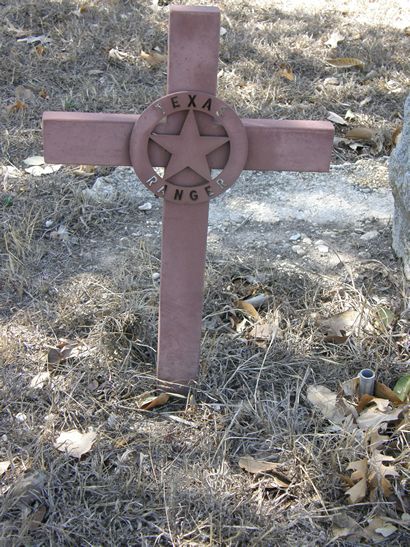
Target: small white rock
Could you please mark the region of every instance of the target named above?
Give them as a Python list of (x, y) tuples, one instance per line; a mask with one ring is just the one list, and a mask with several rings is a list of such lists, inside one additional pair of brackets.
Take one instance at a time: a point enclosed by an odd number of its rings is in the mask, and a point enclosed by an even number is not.
[(289, 238), (290, 241), (296, 241), (300, 240), (302, 236), (301, 235), (300, 233), (296, 233), (292, 235)]
[(302, 256), (306, 254), (306, 252), (302, 247), (298, 245), (294, 245), (293, 247), (292, 245), (292, 251), (298, 255), (298, 256)]
[(377, 230), (372, 230), (368, 232), (366, 232), (360, 236), (360, 240), (364, 241), (368, 241), (373, 239), (377, 237), (379, 234)]
[(321, 239), (317, 239), (319, 240), (316, 240), (314, 244), (316, 245), (314, 246), (325, 245), (325, 241)]
[(152, 204), (150, 202), (146, 202), (144, 203), (138, 207), (139, 210), (144, 211), (148, 211), (152, 209)]
[(50, 228), (53, 224), (53, 221), (51, 220), (46, 220), (45, 222), (45, 226), (46, 228)]
[(21, 422), (25, 422), (27, 419), (27, 415), (23, 413), (18, 413), (15, 417), (17, 421)]
[(153, 281), (158, 281), (160, 278), (160, 273), (156, 272), (152, 274), (152, 277)]
[(320, 254), (325, 254), (329, 252), (329, 247), (327, 245), (321, 244), (320, 245), (316, 245), (318, 252), (322, 253)]
[(311, 245), (312, 244), (312, 240), (308, 237), (304, 237), (302, 240), (302, 244), (303, 243), (307, 245)]

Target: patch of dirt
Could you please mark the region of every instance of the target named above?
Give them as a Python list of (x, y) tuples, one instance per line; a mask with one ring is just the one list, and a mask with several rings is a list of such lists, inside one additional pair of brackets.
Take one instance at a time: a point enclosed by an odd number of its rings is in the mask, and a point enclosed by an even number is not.
[[(14, 0), (0, 6), (2, 39), (0, 48), (2, 158), (1, 162), (0, 429), (0, 465), (0, 542), (9, 545), (75, 544), (144, 545), (317, 545), (359, 543), (351, 529), (337, 539), (334, 515), (367, 526), (377, 514), (395, 526), (389, 545), (406, 545), (409, 508), (406, 492), (410, 450), (405, 417), (380, 431), (388, 437), (383, 452), (396, 459), (391, 494), (374, 486), (372, 497), (350, 506), (346, 500), (347, 465), (370, 455), (367, 433), (337, 426), (310, 406), (306, 387), (318, 383), (336, 391), (363, 368), (374, 369), (380, 381), (391, 387), (409, 369), (409, 290), (391, 248), (392, 199), (386, 175), (392, 132), (398, 126), (409, 81), (408, 11), (403, 2), (311, 2), (233, 1), (211, 2), (223, 11), (218, 94), (246, 117), (323, 119), (331, 110), (347, 119), (348, 125), (335, 128), (339, 137), (358, 124), (377, 130), (378, 141), (351, 148), (348, 143), (336, 147), (330, 174), (244, 173), (231, 190), (211, 204), (204, 304), (200, 378), (188, 400), (174, 397), (165, 405), (147, 412), (138, 405), (141, 393), (156, 389), (155, 374), (162, 204), (139, 183), (130, 169), (95, 168), (88, 174), (66, 166), (54, 174), (35, 177), (24, 171), (23, 159), (42, 152), (40, 121), (43, 110), (139, 112), (164, 93), (166, 65), (149, 66), (139, 51), (166, 50), (168, 1), (34, 2)], [(98, 433), (92, 449), (78, 460), (53, 447), (62, 431), (93, 429)], [(322, 330), (323, 321), (347, 310), (366, 316), (366, 324), (331, 337)], [(280, 464), (280, 475), (247, 473), (238, 464), (244, 455)], [(337, 69), (324, 62), (328, 57), (357, 57), (365, 63), (364, 69)], [(263, 295), (258, 324), (237, 302)], [(74, 349), (63, 358), (50, 359), (51, 352), (70, 346)], [(325, 43), (336, 30), (343, 38), (334, 49)], [(101, 200), (93, 199), (93, 187), (98, 178)], [(32, 43), (18, 40), (32, 36), (46, 36)], [(108, 54), (114, 48), (125, 55)]]

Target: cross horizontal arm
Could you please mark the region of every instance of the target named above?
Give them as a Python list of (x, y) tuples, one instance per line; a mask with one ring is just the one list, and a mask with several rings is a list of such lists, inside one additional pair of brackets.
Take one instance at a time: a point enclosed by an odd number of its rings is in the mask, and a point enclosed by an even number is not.
[[(60, 163), (78, 165), (96, 165), (119, 166), (131, 165), (129, 153), (129, 140), (135, 123), (140, 116), (132, 114), (45, 112), (43, 116), (44, 149), (45, 161), (49, 163)], [(328, 171), (333, 143), (334, 128), (330, 122), (323, 121), (242, 119), (248, 138), (248, 155), (245, 170), (297, 171)], [(165, 166), (170, 156), (160, 147), (152, 142), (151, 158), (153, 165), (159, 167)], [(228, 148), (222, 148), (210, 157), (210, 168), (223, 168), (228, 160)]]

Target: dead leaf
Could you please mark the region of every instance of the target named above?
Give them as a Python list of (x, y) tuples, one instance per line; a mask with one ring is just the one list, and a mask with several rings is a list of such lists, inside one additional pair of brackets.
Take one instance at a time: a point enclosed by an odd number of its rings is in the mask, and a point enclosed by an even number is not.
[(389, 437), (385, 435), (380, 435), (378, 431), (372, 431), (370, 434), (369, 445), (369, 449), (372, 451), (380, 447), (389, 440)]
[(333, 540), (350, 536), (354, 535), (358, 540), (363, 534), (363, 530), (359, 524), (351, 517), (344, 513), (340, 513), (333, 516), (332, 521), (332, 528)]
[(278, 75), (288, 80), (289, 81), (293, 81), (295, 80), (295, 76), (291, 67), (285, 65), (281, 65), (280, 69), (278, 71)]
[(352, 140), (356, 140), (360, 141), (369, 142), (373, 141), (376, 134), (376, 130), (364, 127), (356, 127), (346, 132), (345, 137)]
[(42, 44), (35, 46), (34, 50), (37, 55), (37, 56), (42, 57), (46, 51), (46, 49)]
[(401, 405), (404, 403), (403, 402), (394, 391), (384, 384), (376, 381), (375, 386), (375, 396), (380, 398), (387, 399), (395, 405)]
[(47, 357), (47, 361), (49, 365), (54, 366), (58, 365), (61, 361), (61, 359), (60, 350), (56, 348), (51, 348), (48, 353)]
[(30, 383), (30, 388), (36, 389), (40, 389), (44, 387), (48, 382), (50, 378), (50, 374), (48, 371), (44, 371), (37, 374), (33, 377)]
[(165, 404), (169, 401), (170, 396), (167, 392), (163, 392), (158, 395), (151, 392), (145, 392), (137, 397), (137, 407), (144, 410), (150, 410), (157, 407), (161, 406)]
[(360, 380), (357, 376), (344, 382), (341, 385), (344, 395), (350, 397), (355, 397), (358, 392), (359, 384)]
[(329, 38), (324, 44), (329, 46), (332, 48), (336, 48), (339, 42), (343, 41), (346, 38), (338, 31), (334, 31)]
[(67, 452), (71, 456), (79, 458), (84, 454), (90, 451), (94, 442), (95, 442), (97, 434), (91, 427), (86, 434), (74, 429), (66, 432), (62, 432), (54, 443), (54, 447), (61, 452)]
[(7, 25), (6, 27), (8, 31), (16, 35), (16, 37), (22, 37), (28, 34), (30, 34), (31, 31), (25, 29), (19, 28), (12, 24), (10, 21), (6, 20)]
[(282, 466), (282, 464), (275, 462), (270, 462), (262, 460), (256, 460), (251, 456), (244, 456), (240, 458), (238, 462), (239, 466), (246, 471), (253, 474), (265, 473), (266, 472), (279, 470)]
[(24, 110), (28, 109), (27, 108), (27, 104), (22, 101), (18, 99), (15, 103), (6, 107), (6, 111), (11, 112), (16, 112)]
[(28, 530), (32, 531), (38, 529), (44, 521), (47, 511), (47, 507), (43, 505), (41, 505), (41, 506), (27, 517)]
[(41, 89), (38, 94), (40, 98), (44, 99), (48, 99), (49, 98), (48, 93), (45, 89)]
[(359, 479), (365, 478), (367, 479), (368, 466), (368, 462), (367, 459), (360, 459), (362, 460), (357, 460), (349, 463), (347, 467), (348, 470), (352, 470), (353, 472), (350, 478), (354, 481), (361, 480)]
[(129, 54), (116, 48), (113, 48), (109, 50), (108, 55), (109, 58), (118, 61), (124, 61), (130, 57)]
[(357, 331), (359, 326), (362, 321), (362, 313), (352, 309), (350, 309), (325, 319), (319, 321), (320, 328), (324, 330), (328, 336), (347, 336)]
[(380, 411), (385, 411), (389, 408), (390, 402), (388, 399), (378, 398), (368, 394), (364, 394), (360, 399), (358, 404), (356, 408), (357, 412), (359, 413), (363, 411), (365, 407), (369, 406), (371, 404), (375, 404)]
[(237, 300), (239, 301), (234, 302), (235, 307), (243, 311), (248, 315), (252, 317), (257, 320), (261, 319), (260, 318), (260, 315), (252, 304), (246, 301), (241, 300)]
[(357, 67), (363, 69), (364, 67), (364, 62), (359, 59), (355, 58), (347, 57), (342, 57), (338, 58), (326, 59), (326, 62), (332, 66), (338, 68), (348, 68)]
[(357, 482), (354, 486), (348, 489), (345, 493), (345, 495), (349, 496), (349, 503), (353, 504), (358, 503), (362, 501), (366, 498), (367, 492), (367, 481), (365, 477)]
[(397, 527), (396, 527), (390, 522), (385, 518), (381, 516), (377, 516), (371, 519), (369, 525), (363, 530), (367, 538), (374, 543), (379, 543), (384, 542), (386, 538), (390, 536), (397, 531)]
[(325, 386), (319, 385), (310, 385), (307, 390), (307, 397), (310, 403), (315, 407), (329, 420), (337, 424), (341, 424), (344, 420), (348, 413), (339, 400), (338, 402), (337, 394), (333, 392)]
[(147, 53), (141, 49), (140, 58), (147, 62), (151, 67), (155, 67), (161, 64), (162, 64), (166, 61), (167, 57), (166, 55), (153, 51)]
[(1, 461), (0, 464), (0, 477), (5, 473), (11, 464), (11, 461), (5, 460), (7, 461)]
[(270, 341), (275, 338), (279, 331), (279, 326), (274, 320), (270, 321), (266, 318), (264, 318), (256, 323), (249, 332), (249, 336), (253, 338), (258, 341)]
[(79, 176), (87, 177), (92, 176), (95, 174), (96, 170), (96, 166), (92, 165), (79, 165), (78, 167), (74, 168), (72, 172), (76, 175)]
[(383, 412), (379, 411), (376, 407), (370, 407), (365, 410), (356, 418), (356, 422), (359, 427), (364, 430), (375, 429), (375, 430), (379, 428), (381, 424), (386, 423), (392, 421), (396, 421), (401, 413), (404, 409), (404, 407), (395, 409), (388, 412)]
[(348, 125), (347, 121), (343, 118), (337, 114), (331, 111), (329, 111), (328, 114), (327, 119), (332, 122), (341, 125)]
[(371, 455), (369, 462), (369, 466), (370, 470), (369, 479), (372, 480), (373, 476), (378, 477), (383, 477), (390, 476), (397, 477), (398, 473), (393, 465), (386, 466), (382, 462), (391, 462), (395, 461), (395, 457), (383, 454), (380, 450), (374, 450)]

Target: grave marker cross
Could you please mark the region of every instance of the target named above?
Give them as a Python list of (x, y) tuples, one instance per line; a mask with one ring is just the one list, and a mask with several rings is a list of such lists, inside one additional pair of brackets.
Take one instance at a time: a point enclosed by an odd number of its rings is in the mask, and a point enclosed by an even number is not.
[[(132, 165), (143, 184), (157, 195), (164, 198), (163, 218), (157, 375), (161, 382), (170, 384), (174, 390), (184, 391), (196, 378), (199, 366), (203, 289), (208, 219), (209, 199), (226, 190), (239, 175), (242, 169), (304, 171), (328, 171), (333, 138), (333, 125), (324, 121), (285, 121), (246, 119), (240, 120), (232, 109), (216, 97), (220, 18), (219, 9), (212, 7), (171, 6), (168, 49), (168, 95), (154, 102), (142, 115), (97, 113), (45, 112), (43, 116), (44, 150), (46, 162), (53, 163), (105, 165), (113, 166)], [(223, 169), (217, 177), (212, 178), (212, 168)], [(166, 167), (162, 176), (153, 167)]]

